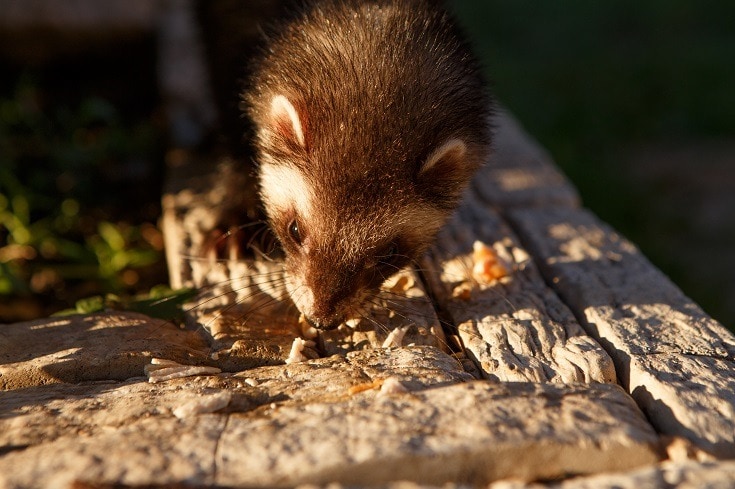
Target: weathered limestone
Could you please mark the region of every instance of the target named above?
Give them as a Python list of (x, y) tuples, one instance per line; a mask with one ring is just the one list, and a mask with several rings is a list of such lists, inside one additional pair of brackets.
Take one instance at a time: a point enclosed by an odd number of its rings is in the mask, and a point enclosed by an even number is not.
[[(438, 304), (458, 327), (459, 335), (465, 347), (487, 378), (504, 381), (519, 381), (572, 383), (577, 382), (616, 382), (615, 371), (610, 357), (579, 325), (569, 310), (544, 283), (531, 258), (498, 215), (470, 194), (451, 222), (442, 229), (433, 248), (423, 262), (424, 273), (433, 289)], [(481, 285), (472, 276), (472, 246), (476, 239), (492, 247), (509, 272), (508, 276), (488, 285)]]
[[(596, 471), (602, 464), (609, 470), (619, 470), (655, 461), (657, 457), (652, 448), (656, 438), (631, 404), (615, 386), (553, 386), (549, 384), (493, 384), (473, 382), (400, 395), (377, 397), (371, 392), (338, 404), (329, 403), (279, 409), (274, 419), (254, 421), (233, 415), (221, 440), (218, 456), (218, 481), (224, 485), (242, 483), (244, 474), (248, 474), (247, 482), (254, 485), (342, 482), (348, 484), (379, 484), (394, 480), (411, 480), (432, 485), (456, 480), (477, 484), (505, 477), (518, 477), (526, 479), (551, 478), (566, 474)], [(550, 404), (557, 409), (543, 409)]]
[(164, 358), (187, 364), (200, 364), (206, 362), (209, 347), (202, 337), (190, 331), (184, 331), (167, 321), (152, 319), (138, 313), (121, 312), (108, 314), (76, 315), (5, 325), (0, 325), (0, 390), (10, 390), (52, 383), (72, 383), (97, 380), (121, 380), (143, 375), (143, 367), (154, 357)]
[(530, 484), (519, 482), (499, 482), (488, 485), (488, 489), (540, 489), (544, 488), (567, 489), (660, 489), (674, 487), (680, 489), (731, 489), (735, 484), (735, 462), (698, 463), (694, 462), (685, 462), (679, 463), (665, 462), (658, 465), (627, 472), (575, 478), (558, 483), (547, 485), (534, 483)]
[[(266, 486), (337, 482), (366, 484), (405, 480), (431, 484), (453, 481), (484, 483), (511, 476), (530, 480), (559, 477), (567, 474), (629, 469), (658, 460), (657, 437), (630, 398), (618, 386), (476, 382), (453, 358), (432, 347), (367, 350), (285, 366), (261, 367), (233, 374), (193, 377), (152, 384), (137, 376), (126, 381), (88, 382), (77, 384), (51, 384), (4, 392), (0, 400), (0, 487), (65, 487), (75, 481), (93, 484), (178, 484)], [(217, 412), (178, 417), (173, 414), (183, 405), (212, 398), (225, 393), (226, 405)], [(378, 390), (379, 382), (392, 377), (402, 388), (389, 393)]]
[(621, 381), (642, 407), (657, 429), (663, 433), (687, 438), (703, 450), (719, 457), (735, 458), (735, 339), (731, 333), (707, 315), (643, 257), (634, 246), (586, 211), (559, 208), (543, 210), (513, 210), (508, 213), (522, 239), (539, 262), (547, 281), (551, 283), (587, 329), (607, 350), (613, 358)]

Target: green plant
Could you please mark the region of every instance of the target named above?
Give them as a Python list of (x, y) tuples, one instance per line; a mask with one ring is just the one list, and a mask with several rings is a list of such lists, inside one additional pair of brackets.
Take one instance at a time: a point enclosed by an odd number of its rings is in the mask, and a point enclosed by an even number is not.
[[(135, 193), (136, 183), (125, 179), (126, 174), (134, 173), (141, 160), (151, 159), (156, 151), (156, 130), (149, 122), (126, 124), (116, 109), (102, 98), (89, 97), (73, 108), (64, 105), (46, 106), (42, 89), (28, 76), (20, 78), (12, 94), (0, 98), (0, 305), (21, 298), (37, 297), (46, 304), (58, 308), (92, 292), (124, 293), (140, 287), (140, 276), (162, 261), (162, 239), (156, 228), (147, 218), (136, 213), (141, 207)], [(155, 193), (149, 197), (156, 203), (159, 195)], [(48, 312), (48, 307), (41, 307), (42, 314)]]

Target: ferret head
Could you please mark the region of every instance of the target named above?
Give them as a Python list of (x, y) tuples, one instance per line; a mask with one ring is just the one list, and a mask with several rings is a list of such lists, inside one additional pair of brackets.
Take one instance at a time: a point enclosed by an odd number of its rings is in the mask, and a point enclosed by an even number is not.
[[(330, 22), (320, 22), (321, 12), (286, 30), (282, 37), (271, 45), (246, 98), (256, 130), (261, 198), (273, 230), (284, 249), (287, 290), (298, 308), (318, 329), (331, 329), (361, 313), (384, 281), (417, 258), (425, 250), (457, 202), (471, 175), (488, 155), (488, 101), (475, 66), (462, 46), (446, 29), (444, 16), (430, 16), (446, 39), (426, 34), (426, 22), (418, 22), (415, 32), (405, 33), (407, 23), (390, 16), (408, 15), (383, 6), (384, 11), (360, 13), (371, 26), (359, 26), (362, 17), (329, 12)], [(347, 43), (345, 34), (369, 37), (361, 43)], [(393, 43), (393, 52), (385, 53), (385, 42)], [(429, 14), (409, 12), (410, 16)]]

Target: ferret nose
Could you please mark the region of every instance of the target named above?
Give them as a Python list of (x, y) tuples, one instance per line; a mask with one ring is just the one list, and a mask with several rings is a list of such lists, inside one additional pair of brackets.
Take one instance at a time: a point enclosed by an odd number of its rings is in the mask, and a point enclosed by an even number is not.
[[(319, 330), (326, 331), (335, 329), (344, 321), (345, 306), (348, 302), (352, 292), (348, 281), (344, 279), (340, 280), (336, 280), (326, 277), (322, 277), (320, 288), (315, 291), (315, 296), (310, 308), (306, 313), (307, 321), (315, 328)], [(348, 276), (345, 273), (341, 272), (340, 275)]]
[(327, 331), (335, 329), (343, 322), (337, 319), (335, 320), (327, 321), (310, 317), (306, 317), (306, 321), (313, 327), (321, 331)]

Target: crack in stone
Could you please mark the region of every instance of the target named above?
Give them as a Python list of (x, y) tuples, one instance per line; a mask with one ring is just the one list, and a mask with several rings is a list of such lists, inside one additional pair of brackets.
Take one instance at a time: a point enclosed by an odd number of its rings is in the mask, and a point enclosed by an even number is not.
[(222, 439), (228, 427), (230, 422), (231, 416), (230, 414), (224, 414), (225, 418), (224, 423), (222, 428), (219, 432), (217, 438), (213, 455), (211, 481), (207, 484), (215, 485), (215, 487), (217, 483), (218, 469), (218, 463)]

